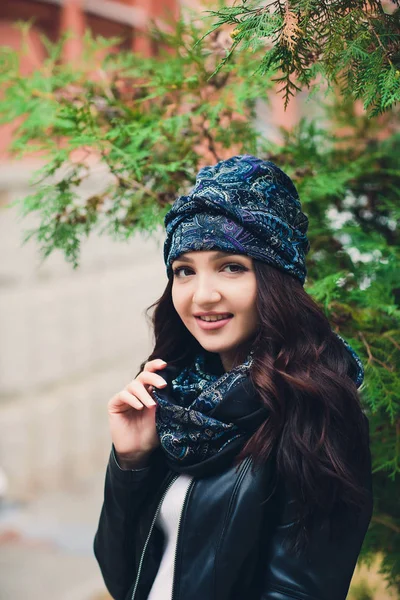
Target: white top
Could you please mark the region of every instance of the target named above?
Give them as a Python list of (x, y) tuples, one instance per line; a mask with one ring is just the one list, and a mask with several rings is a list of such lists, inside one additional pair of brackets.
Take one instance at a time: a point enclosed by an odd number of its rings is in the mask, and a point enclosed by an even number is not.
[(148, 600), (172, 600), (172, 591), (174, 571), (174, 565), (176, 549), (179, 522), (187, 490), (193, 478), (182, 473), (174, 482), (169, 489), (164, 499), (157, 517), (156, 525), (165, 533), (165, 542), (163, 554), (160, 566), (148, 597)]

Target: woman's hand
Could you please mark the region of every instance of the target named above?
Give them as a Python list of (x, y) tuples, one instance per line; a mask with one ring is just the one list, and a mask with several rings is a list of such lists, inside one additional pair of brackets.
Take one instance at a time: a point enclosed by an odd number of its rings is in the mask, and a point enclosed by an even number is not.
[(151, 452), (160, 444), (155, 425), (155, 419), (156, 403), (150, 394), (153, 387), (160, 388), (167, 386), (166, 381), (154, 372), (165, 367), (168, 364), (160, 359), (155, 359), (146, 363), (142, 372), (121, 391), (111, 398), (108, 404), (108, 410), (111, 435), (119, 463), (122, 468), (134, 468), (144, 466)]

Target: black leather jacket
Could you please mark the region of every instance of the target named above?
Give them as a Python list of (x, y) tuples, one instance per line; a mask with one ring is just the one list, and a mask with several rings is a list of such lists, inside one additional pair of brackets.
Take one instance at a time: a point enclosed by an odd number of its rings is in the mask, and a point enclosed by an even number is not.
[[(251, 459), (245, 459), (238, 468), (232, 467), (216, 475), (193, 479), (187, 491), (179, 527), (173, 587), (173, 600), (344, 600), (371, 516), (372, 505), (370, 468), (364, 477), (370, 500), (358, 516), (348, 513), (343, 515), (338, 530), (327, 519), (315, 518), (307, 551), (298, 556), (289, 551), (284, 541), (293, 521), (293, 502), (282, 485), (275, 486), (272, 460), (253, 473)], [(115, 600), (146, 600), (160, 564), (163, 551), (163, 533), (156, 525), (156, 518), (163, 497), (177, 475), (166, 466), (162, 451), (158, 449), (153, 453), (150, 466), (142, 470), (128, 471), (120, 469), (112, 449), (106, 475), (104, 502), (94, 543), (94, 550), (108, 590)]]

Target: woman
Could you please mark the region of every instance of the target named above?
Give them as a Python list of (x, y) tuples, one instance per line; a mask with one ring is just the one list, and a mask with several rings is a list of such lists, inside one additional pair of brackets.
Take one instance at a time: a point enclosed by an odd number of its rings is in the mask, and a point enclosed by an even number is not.
[(93, 547), (110, 594), (117, 600), (344, 600), (372, 512), (371, 477), (367, 420), (361, 409), (357, 389), (364, 379), (360, 359), (347, 343), (333, 331), (320, 309), (304, 290), (308, 219), (302, 212), (297, 192), (290, 178), (272, 163), (244, 154), (200, 170), (191, 194), (178, 198), (165, 218), (167, 236), (163, 250), (169, 282), (153, 313), (155, 348), (135, 379), (111, 399), (108, 406), (113, 445), (106, 475), (104, 502)]

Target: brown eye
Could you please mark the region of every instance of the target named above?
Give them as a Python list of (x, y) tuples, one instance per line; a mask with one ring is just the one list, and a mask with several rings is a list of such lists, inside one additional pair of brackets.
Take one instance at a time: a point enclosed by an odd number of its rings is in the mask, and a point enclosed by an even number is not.
[(178, 267), (174, 269), (173, 268), (173, 272), (174, 276), (178, 277), (180, 276), (180, 272), (186, 270), (191, 270), (189, 269), (191, 268), (182, 266), (183, 267)]
[(232, 263), (225, 265), (224, 269), (228, 267), (237, 269), (232, 272), (235, 273), (248, 270), (247, 268), (241, 265), (235, 263)]

